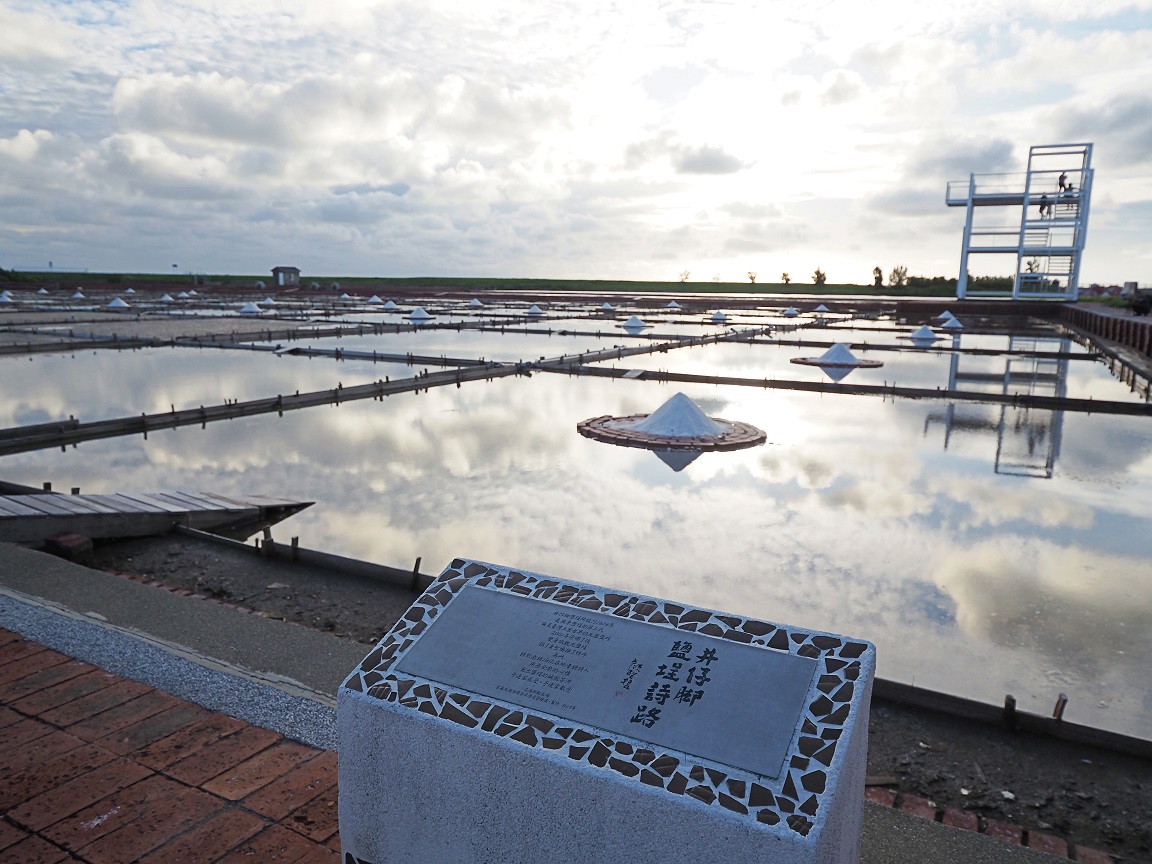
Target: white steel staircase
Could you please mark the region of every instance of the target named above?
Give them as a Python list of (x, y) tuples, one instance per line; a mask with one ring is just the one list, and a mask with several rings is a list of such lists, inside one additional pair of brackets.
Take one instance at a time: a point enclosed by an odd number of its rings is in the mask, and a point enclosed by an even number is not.
[[(956, 297), (997, 296), (1018, 299), (1077, 299), (1081, 255), (1086, 237), (1093, 173), (1091, 166), (1092, 144), (1033, 145), (1030, 149), (1027, 170), (1024, 174), (972, 174), (967, 181), (949, 181), (946, 193), (946, 205), (967, 209)], [(1016, 258), (1016, 271), (1011, 290), (969, 290), (968, 259), (971, 254), (1014, 254)]]

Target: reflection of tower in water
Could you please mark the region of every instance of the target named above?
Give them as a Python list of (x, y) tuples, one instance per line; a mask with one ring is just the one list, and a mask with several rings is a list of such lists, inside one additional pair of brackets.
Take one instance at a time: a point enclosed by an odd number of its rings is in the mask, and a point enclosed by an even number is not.
[[(996, 441), (994, 472), (1001, 474), (1050, 479), (1053, 475), (1062, 443), (1063, 411), (1002, 402), (998, 405), (967, 402), (948, 404), (943, 411), (931, 411), (925, 419), (924, 434), (936, 422), (944, 428), (944, 448), (948, 449), (953, 433), (994, 436)], [(1003, 357), (1003, 371), (979, 368), (978, 363), (987, 359), (960, 353), (961, 334), (953, 334), (948, 390), (994, 394), (998, 396), (1043, 396), (1064, 398), (1066, 394), (1070, 338), (1066, 336), (1010, 336), (1008, 351)]]

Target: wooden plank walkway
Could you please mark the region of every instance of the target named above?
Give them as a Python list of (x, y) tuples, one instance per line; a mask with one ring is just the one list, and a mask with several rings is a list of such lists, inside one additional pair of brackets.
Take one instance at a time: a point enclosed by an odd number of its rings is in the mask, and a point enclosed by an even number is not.
[(0, 496), (0, 541), (38, 543), (57, 534), (71, 533), (93, 538), (143, 536), (164, 533), (177, 524), (208, 531), (238, 524), (276, 521), (307, 507), (312, 503), (264, 496), (229, 497), (204, 493), (167, 492), (102, 495), (69, 495), (49, 493)]

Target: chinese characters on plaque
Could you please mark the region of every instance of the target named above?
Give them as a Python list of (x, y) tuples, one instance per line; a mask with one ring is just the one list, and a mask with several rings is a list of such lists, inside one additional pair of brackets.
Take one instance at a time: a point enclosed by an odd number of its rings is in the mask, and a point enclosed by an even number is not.
[(629, 722), (638, 723), (650, 729), (660, 721), (663, 711), (689, 709), (705, 696), (706, 687), (712, 679), (712, 664), (718, 661), (718, 649), (714, 647), (703, 647), (695, 655), (693, 643), (685, 640), (674, 640), (664, 662), (657, 665), (655, 677), (643, 698), (647, 704), (640, 704)]

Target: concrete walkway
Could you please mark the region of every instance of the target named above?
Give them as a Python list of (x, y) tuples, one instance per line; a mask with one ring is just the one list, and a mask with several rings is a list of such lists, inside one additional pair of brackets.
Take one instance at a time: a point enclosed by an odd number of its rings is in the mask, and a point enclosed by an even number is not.
[[(334, 695), (345, 674), (368, 652), (364, 645), (84, 568), (35, 552), (0, 543), (0, 773), (8, 779), (0, 799), (0, 858), (6, 861), (338, 861)], [(1054, 862), (1054, 856), (866, 801), (862, 861), (875, 864)], [(1077, 848), (1073, 860), (1105, 864), (1113, 859), (1095, 850)]]

